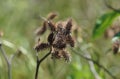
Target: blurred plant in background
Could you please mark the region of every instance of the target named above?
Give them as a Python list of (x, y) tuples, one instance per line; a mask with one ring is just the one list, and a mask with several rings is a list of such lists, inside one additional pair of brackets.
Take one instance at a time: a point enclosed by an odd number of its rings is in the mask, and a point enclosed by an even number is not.
[[(74, 30), (75, 33), (71, 35), (75, 36), (76, 41), (76, 45), (75, 48), (66, 48), (71, 52), (72, 56), (72, 60), (69, 64), (59, 60), (53, 60), (49, 57), (41, 64), (39, 72), (39, 78), (37, 79), (120, 79), (120, 74), (119, 76), (120, 71), (119, 69), (120, 65), (119, 60), (120, 60), (119, 53), (119, 42), (115, 42), (120, 40), (119, 39), (120, 33), (119, 26), (119, 6), (120, 0), (107, 0), (107, 5), (105, 1), (105, 0), (71, 0), (37, 0), (0, 0), (0, 37), (1, 35), (0, 40), (2, 41), (3, 47), (6, 52), (7, 56), (10, 57), (15, 51), (16, 53), (19, 48), (22, 52), (22, 56), (15, 56), (15, 57), (12, 64), (12, 79), (34, 79), (36, 65), (36, 61), (35, 51), (33, 50), (33, 46), (36, 41), (34, 41), (35, 36), (36, 37), (34, 33), (35, 29), (39, 27), (43, 21), (39, 16), (45, 17), (49, 12), (53, 12), (55, 11), (60, 15), (58, 19), (57, 16), (54, 20), (55, 22), (62, 19), (62, 20), (66, 20), (66, 18), (71, 17), (75, 19), (73, 21), (75, 25), (76, 23), (77, 28), (72, 28), (78, 30)], [(1, 52), (0, 55), (0, 79), (8, 79), (7, 72), (7, 66), (2, 54)], [(41, 58), (44, 54), (50, 50), (44, 50), (46, 51), (42, 51), (39, 57)], [(46, 36), (41, 35), (42, 41), (45, 42), (47, 41), (45, 39), (48, 37)], [(50, 32), (48, 31), (44, 34), (46, 35)], [(113, 52), (116, 53), (114, 56)]]

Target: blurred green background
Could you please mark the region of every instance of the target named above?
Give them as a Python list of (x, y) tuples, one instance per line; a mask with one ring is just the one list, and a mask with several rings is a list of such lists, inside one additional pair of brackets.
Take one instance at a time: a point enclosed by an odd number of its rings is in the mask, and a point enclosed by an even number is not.
[[(24, 52), (25, 53), (20, 56), (16, 56), (12, 64), (12, 78), (15, 79), (34, 79), (36, 64), (35, 51), (33, 48), (35, 44), (35, 35), (34, 33), (36, 28), (40, 27), (40, 26), (43, 21), (37, 17), (41, 16), (46, 17), (47, 14), (51, 12), (56, 12), (60, 15), (54, 20), (65, 20), (68, 18), (73, 17), (76, 22), (81, 30), (81, 33), (80, 30), (78, 36), (77, 40), (81, 43), (76, 45), (74, 49), (80, 53), (84, 54), (87, 51), (91, 56), (94, 60), (96, 60), (106, 68), (115, 76), (119, 79), (120, 79), (120, 62), (119, 64), (120, 56), (118, 55), (113, 55), (112, 51), (108, 52), (106, 51), (113, 47), (112, 46), (110, 39), (101, 38), (97, 40), (93, 41), (92, 40), (92, 31), (94, 27), (96, 21), (98, 17), (99, 17), (105, 13), (112, 11), (105, 6), (104, 1), (105, 0), (0, 0), (0, 29), (4, 34), (4, 36), (0, 39), (2, 40), (6, 40), (14, 44), (16, 48), (24, 48)], [(68, 49), (69, 51), (72, 55), (72, 61), (69, 63), (65, 63), (64, 61), (60, 60), (53, 61), (50, 57), (50, 56), (41, 64), (39, 72), (39, 79), (97, 79), (91, 71), (90, 67), (89, 62), (77, 55), (72, 51)], [(0, 79), (8, 79), (7, 72), (7, 66), (5, 61), (1, 53), (0, 54)], [(95, 70), (101, 78), (102, 79), (112, 79), (104, 70), (100, 68), (96, 65), (94, 65)], [(11, 54), (16, 52), (17, 51), (9, 47), (9, 44), (8, 46), (4, 46), (6, 52), (9, 57)], [(116, 8), (120, 7), (119, 2), (120, 4), (120, 0), (109, 0), (109, 3)], [(41, 52), (41, 56), (40, 57), (48, 51), (47, 50)], [(82, 48), (83, 52), (79, 50)], [(43, 39), (44, 41), (44, 37), (43, 35)]]

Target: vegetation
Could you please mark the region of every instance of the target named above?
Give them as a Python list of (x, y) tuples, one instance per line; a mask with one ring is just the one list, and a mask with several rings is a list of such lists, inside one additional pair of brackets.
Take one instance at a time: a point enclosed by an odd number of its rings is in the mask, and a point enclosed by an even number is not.
[(119, 5), (120, 1), (118, 0), (112, 1), (114, 0), (90, 0), (92, 1), (86, 0), (29, 0), (0, 0), (0, 58), (0, 79), (120, 79), (119, 61), (120, 59), (119, 55), (120, 51), (120, 14)]

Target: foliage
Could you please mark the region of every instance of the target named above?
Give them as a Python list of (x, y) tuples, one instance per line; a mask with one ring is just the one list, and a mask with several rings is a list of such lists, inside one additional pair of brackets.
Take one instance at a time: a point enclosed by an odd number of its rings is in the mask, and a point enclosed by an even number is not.
[[(39, 27), (42, 27), (40, 26), (43, 21), (39, 16), (47, 17), (45, 16), (50, 12), (56, 12), (59, 14), (59, 18), (55, 18), (55, 22), (62, 19), (63, 21), (67, 19), (65, 18), (71, 17), (73, 18), (73, 22), (77, 27), (78, 25), (77, 31), (75, 31), (76, 35), (75, 51), (77, 51), (77, 53), (84, 55), (82, 56), (90, 55), (92, 59), (96, 61), (104, 67), (114, 76), (118, 79), (120, 79), (120, 68), (119, 70), (120, 64), (119, 62), (120, 58), (119, 53), (113, 54), (113, 43), (111, 43), (111, 38), (106, 39), (103, 37), (104, 33), (113, 23), (117, 19), (119, 19), (119, 13), (111, 10), (107, 9), (102, 0), (90, 0), (92, 1), (86, 0), (0, 0), (0, 39), (3, 43), (3, 47), (5, 50), (8, 57), (9, 57), (19, 49), (22, 50), (22, 55), (18, 56), (15, 57), (12, 64), (12, 78), (15, 79), (34, 79), (36, 65), (36, 61), (35, 52), (33, 48), (36, 41), (34, 30)], [(51, 57), (47, 57), (41, 64), (39, 72), (39, 79), (95, 79), (95, 75), (93, 73), (90, 68), (89, 61), (77, 54), (70, 48), (66, 50), (69, 50), (72, 56), (72, 61), (69, 63), (62, 62), (65, 60), (52, 60)], [(7, 66), (2, 54), (0, 53), (0, 79), (8, 79), (7, 72)], [(96, 64), (94, 62), (94, 67), (98, 75), (103, 79), (113, 79), (111, 76)], [(116, 6), (120, 7), (120, 4), (119, 6), (120, 0), (115, 0), (117, 1), (110, 0), (112, 6), (113, 5), (116, 9), (117, 8)], [(44, 40), (40, 40), (46, 43), (45, 39), (47, 35), (48, 36), (49, 31), (47, 30), (46, 34), (40, 37)], [(40, 51), (40, 55), (39, 56), (40, 58), (48, 52), (48, 50), (44, 50), (46, 51)], [(119, 33), (115, 35), (115, 36), (119, 36)], [(75, 36), (75, 34), (72, 33), (72, 36)], [(96, 39), (96, 40), (93, 41), (92, 39)], [(118, 23), (119, 24), (119, 21), (117, 21)], [(119, 25), (117, 26), (120, 27)]]
[(111, 25), (115, 18), (119, 16), (119, 13), (115, 12), (110, 12), (112, 13), (107, 13), (101, 16), (96, 22), (93, 32), (93, 38), (96, 38), (102, 35), (107, 28)]

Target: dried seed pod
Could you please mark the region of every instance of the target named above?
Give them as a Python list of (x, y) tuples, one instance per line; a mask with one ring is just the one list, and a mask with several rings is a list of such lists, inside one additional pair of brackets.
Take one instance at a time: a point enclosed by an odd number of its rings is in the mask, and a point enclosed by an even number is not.
[(60, 51), (54, 50), (52, 54), (52, 57), (50, 58), (55, 59), (53, 58), (58, 59), (59, 59), (63, 56), (58, 52)]
[(69, 44), (71, 47), (74, 47), (75, 43), (73, 37), (72, 39), (71, 35), (67, 35), (66, 37), (66, 41), (68, 45)]
[(70, 62), (71, 61), (71, 57), (70, 53), (66, 52), (68, 51), (63, 50), (61, 51), (63, 58), (64, 58), (66, 62)]
[(58, 31), (56, 32), (61, 32), (63, 28), (63, 27), (62, 23), (58, 23), (57, 26), (56, 30)]
[(61, 49), (66, 48), (66, 44), (64, 36), (58, 33), (55, 37), (55, 39), (53, 43), (53, 47), (59, 49)]
[(43, 25), (40, 29), (39, 27), (35, 32), (36, 35), (40, 35), (44, 34), (47, 29), (47, 22), (45, 21), (44, 20)]
[(48, 16), (48, 20), (50, 20), (54, 19), (57, 15), (57, 13), (50, 13)]
[(36, 45), (34, 49), (38, 52), (41, 50), (43, 50), (49, 48), (51, 46), (47, 43), (40, 43)]
[(52, 44), (54, 40), (54, 33), (53, 32), (49, 34), (48, 39), (47, 39), (50, 45), (52, 45)]
[(65, 43), (61, 43), (59, 40), (56, 44), (53, 44), (53, 47), (58, 49), (62, 49), (66, 48), (66, 44)]
[(42, 28), (44, 30), (40, 31), (42, 30), (39, 30), (38, 35), (40, 34), (40, 35), (44, 33), (48, 27), (50, 28), (51, 32), (48, 36), (47, 41), (49, 42), (47, 43), (43, 43), (39, 42), (35, 47), (35, 49), (37, 52), (41, 50), (43, 50), (47, 48), (50, 48), (51, 54), (53, 59), (54, 58), (58, 59), (62, 58), (66, 61), (69, 62), (71, 60), (71, 56), (70, 55), (65, 49), (68, 43), (71, 47), (74, 47), (74, 41), (70, 34), (72, 27), (72, 19), (70, 19), (66, 22), (67, 21), (56, 23), (54, 24), (52, 21), (52, 19), (54, 19), (56, 15), (57, 14), (50, 14), (47, 19), (47, 21), (45, 21), (43, 26), (47, 26)]
[(69, 34), (71, 32), (72, 26), (72, 19), (69, 19), (66, 25), (66, 34)]
[(50, 21), (48, 21), (48, 26), (49, 26), (51, 31), (54, 32), (56, 28), (56, 26)]

